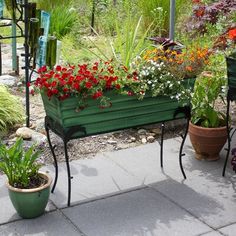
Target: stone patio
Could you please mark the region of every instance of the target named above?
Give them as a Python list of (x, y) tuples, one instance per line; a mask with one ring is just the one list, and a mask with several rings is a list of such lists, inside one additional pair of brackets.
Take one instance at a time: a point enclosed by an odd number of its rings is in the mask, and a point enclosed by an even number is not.
[[(0, 175), (0, 198), (1, 202), (0, 231), (0, 236), (15, 235), (52, 235), (109, 236), (201, 236), (214, 236), (227, 235), (232, 236), (236, 235), (236, 177), (229, 163), (227, 169), (226, 176), (222, 178), (222, 170), (224, 161), (225, 151), (222, 151), (220, 160), (215, 162), (198, 161), (194, 157), (194, 152), (187, 138), (184, 149), (183, 165), (188, 179), (183, 179), (178, 162), (178, 152), (181, 138), (173, 138), (164, 141), (164, 168), (160, 169), (159, 156), (160, 147), (158, 142), (133, 148), (120, 150), (115, 152), (99, 153), (94, 159), (84, 159), (71, 162), (71, 172), (74, 177), (72, 181), (72, 207), (66, 207), (67, 197), (67, 184), (66, 167), (64, 163), (59, 164), (59, 178), (55, 193), (51, 195), (46, 213), (37, 219), (27, 220), (20, 219), (13, 208), (9, 199), (7, 191), (4, 185), (5, 177)], [(44, 169), (54, 175), (54, 166), (45, 166)]]

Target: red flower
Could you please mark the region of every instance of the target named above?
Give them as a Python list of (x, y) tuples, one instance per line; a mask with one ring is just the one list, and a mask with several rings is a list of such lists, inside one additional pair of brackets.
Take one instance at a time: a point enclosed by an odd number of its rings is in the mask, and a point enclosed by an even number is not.
[(56, 87), (57, 86), (57, 82), (55, 81), (53, 81), (51, 85), (52, 87)]
[(73, 85), (73, 89), (74, 88), (77, 90), (79, 90), (80, 86), (79, 83), (74, 83)]
[(97, 92), (93, 94), (92, 98), (95, 99), (96, 99), (102, 96), (103, 95), (102, 91), (97, 91)]
[(228, 33), (228, 37), (232, 40), (236, 40), (236, 28), (229, 30)]
[(195, 11), (195, 15), (200, 18), (200, 17), (204, 16), (205, 12), (205, 9), (206, 8), (202, 7), (200, 8)]
[(57, 65), (56, 67), (56, 71), (60, 72), (62, 69), (60, 65)]
[(30, 91), (31, 96), (32, 95), (36, 94), (35, 93), (35, 92), (32, 88)]
[(90, 89), (92, 87), (92, 83), (90, 82), (86, 82), (85, 84), (86, 88)]
[(132, 91), (128, 91), (127, 94), (129, 96), (133, 96), (134, 95)]
[(202, 2), (200, 1), (202, 0), (192, 0), (192, 3), (195, 3), (193, 4), (197, 3), (197, 4)]
[(120, 84), (116, 84), (115, 87), (116, 89), (120, 89), (121, 88)]
[(47, 71), (47, 67), (45, 65), (43, 66), (38, 69), (38, 73), (40, 74)]

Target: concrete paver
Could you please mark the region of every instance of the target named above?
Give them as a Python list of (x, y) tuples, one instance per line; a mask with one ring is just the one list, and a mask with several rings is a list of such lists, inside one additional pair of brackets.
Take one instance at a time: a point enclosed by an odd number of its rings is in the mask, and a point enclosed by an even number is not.
[[(20, 218), (16, 212), (13, 206), (9, 197), (7, 187), (5, 186), (6, 178), (5, 176), (1, 175), (0, 176), (0, 224), (2, 224), (16, 220)], [(51, 211), (56, 209), (54, 205), (53, 205), (51, 201), (50, 200), (46, 208), (46, 212)]]
[(0, 236), (23, 236), (27, 235), (48, 236), (63, 236), (67, 235), (72, 236), (83, 236), (83, 234), (73, 225), (59, 212), (52, 212), (39, 217), (34, 219), (22, 220), (0, 226)]
[(227, 236), (235, 236), (236, 234), (236, 223), (229, 225), (218, 230), (220, 231), (220, 232)]
[(208, 232), (212, 229), (202, 223), (196, 218), (195, 218), (183, 209), (175, 205), (156, 191), (149, 189), (142, 189), (144, 190), (134, 191), (120, 195), (70, 208), (64, 209), (63, 211), (72, 221), (75, 225), (79, 226), (84, 233), (88, 236), (93, 236), (97, 235), (102, 236), (129, 236), (133, 235), (158, 236), (162, 235), (169, 236), (180, 236), (187, 235), (189, 236), (198, 235), (205, 232)]
[[(79, 202), (91, 200), (98, 197), (104, 197), (109, 194), (115, 194), (135, 188), (140, 188), (144, 187), (141, 181), (135, 178), (123, 169), (115, 164), (111, 161), (99, 154), (93, 159), (87, 159), (76, 161), (71, 162), (71, 173), (73, 177), (72, 182), (72, 193), (71, 204), (73, 205)], [(59, 176), (58, 183), (56, 187), (55, 194), (51, 194), (51, 200), (55, 203), (57, 207), (61, 208), (66, 206), (67, 202), (67, 175), (66, 168), (64, 163), (59, 165)], [(54, 167), (46, 167), (46, 169), (53, 173)]]
[[(58, 184), (54, 193), (50, 197), (51, 201), (47, 207), (47, 212), (39, 218), (31, 220), (22, 220), (15, 212), (8, 197), (4, 176), (0, 176), (0, 200), (1, 204), (0, 225), (0, 235), (38, 235), (50, 235), (117, 236), (154, 236), (167, 235), (206, 236), (235, 235), (236, 227), (236, 206), (235, 202), (236, 176), (229, 163), (225, 179), (221, 175), (224, 162), (225, 150), (221, 154), (221, 159), (215, 162), (198, 161), (194, 157), (194, 152), (187, 138), (184, 150), (183, 165), (188, 178), (184, 180), (179, 167), (178, 155), (181, 138), (175, 138), (164, 141), (164, 169), (160, 169), (160, 162), (159, 158), (160, 146), (157, 142), (133, 148), (99, 154), (93, 159), (71, 161), (71, 172), (74, 177), (72, 181), (72, 207), (66, 207), (67, 197), (67, 177), (65, 163), (60, 163)], [(48, 170), (54, 178), (54, 166), (47, 166), (42, 169)]]

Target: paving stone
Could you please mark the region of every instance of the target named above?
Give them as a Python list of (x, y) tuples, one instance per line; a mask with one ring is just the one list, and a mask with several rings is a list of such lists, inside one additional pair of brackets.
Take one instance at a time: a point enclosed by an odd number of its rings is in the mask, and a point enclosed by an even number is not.
[(175, 205), (160, 194), (150, 189), (142, 189), (144, 190), (135, 191), (119, 195), (109, 198), (77, 206), (71, 208), (63, 209), (64, 214), (88, 236), (161, 236), (159, 235), (168, 236), (184, 236), (182, 235), (195, 236), (207, 232), (211, 230), (208, 226), (204, 224), (189, 214), (189, 213)]
[[(0, 224), (1, 224), (13, 221), (20, 218), (16, 212), (14, 208), (8, 195), (8, 191), (6, 186), (5, 185), (6, 179), (5, 175), (0, 175), (0, 195), (1, 209), (0, 220)], [(50, 200), (46, 208), (46, 212), (50, 211), (55, 210), (55, 208), (53, 204), (52, 204)]]
[(233, 224), (225, 227), (224, 227), (218, 230), (220, 231), (220, 232), (227, 236), (235, 236), (236, 234), (236, 223)]
[[(74, 204), (78, 203), (78, 202), (91, 200), (95, 198), (99, 198), (103, 197), (107, 195), (116, 194), (123, 191), (127, 191), (131, 189), (136, 188), (144, 187), (141, 181), (136, 178), (120, 167), (113, 162), (106, 158), (105, 159), (101, 153), (93, 159), (86, 159), (75, 161), (70, 162), (71, 169), (71, 173), (73, 177), (72, 182), (72, 194), (71, 203)], [(51, 195), (51, 200), (59, 207), (65, 207), (67, 204), (67, 173), (65, 164), (61, 163), (59, 166), (59, 176), (57, 186), (55, 190), (55, 193)], [(52, 175), (54, 177), (54, 166), (45, 167)]]
[(205, 222), (209, 225), (214, 228), (218, 228), (231, 223), (235, 222), (235, 214), (236, 210), (235, 199), (236, 195), (235, 190), (235, 186), (229, 178), (225, 178), (221, 177), (221, 173), (216, 169), (215, 171), (207, 172), (203, 174), (198, 171), (193, 171), (191, 176), (190, 176), (184, 181), (180, 181), (172, 179), (165, 180), (151, 185), (153, 187), (158, 191), (159, 191), (176, 203), (184, 208), (200, 219)]
[(80, 236), (84, 235), (70, 223), (61, 213), (57, 212), (51, 212), (53, 213), (46, 214), (40, 217), (33, 219), (22, 220), (18, 221), (8, 224), (4, 225), (0, 225), (0, 236), (23, 236), (27, 235), (28, 236), (32, 235), (36, 236), (63, 236), (67, 235), (72, 236)]
[(205, 234), (201, 234), (201, 236), (222, 236), (224, 235), (219, 232), (215, 231), (211, 231), (211, 232)]
[(150, 144), (122, 150), (115, 152), (107, 152), (103, 154), (109, 159), (113, 161), (117, 165), (121, 167), (129, 173), (139, 179), (143, 184), (154, 183), (161, 180), (166, 179), (166, 176), (162, 173), (162, 169), (160, 167), (160, 162), (159, 158), (160, 148), (158, 142), (153, 142), (155, 143)]

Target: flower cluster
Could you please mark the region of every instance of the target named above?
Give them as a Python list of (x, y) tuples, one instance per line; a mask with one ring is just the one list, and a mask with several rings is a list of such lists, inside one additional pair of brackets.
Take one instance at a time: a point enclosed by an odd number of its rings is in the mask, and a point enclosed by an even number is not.
[(234, 58), (236, 58), (236, 27), (231, 29), (228, 31), (228, 37), (230, 41), (230, 42), (229, 44), (232, 49), (230, 53), (230, 56)]
[(220, 49), (225, 51), (226, 56), (229, 56), (233, 58), (236, 58), (236, 26), (233, 26), (228, 29), (221, 35), (220, 35), (214, 43), (213, 49)]
[(109, 99), (105, 96), (104, 92), (111, 89), (116, 91), (121, 94), (132, 95), (133, 93), (130, 89), (138, 83), (138, 79), (136, 73), (129, 74), (127, 68), (123, 66), (114, 66), (111, 61), (100, 61), (92, 64), (80, 64), (76, 66), (71, 66), (65, 67), (58, 65), (53, 69), (49, 69), (45, 66), (41, 67), (38, 72), (39, 76), (34, 84), (36, 88), (45, 93), (50, 98), (53, 96), (55, 96), (61, 100), (63, 100), (71, 96), (77, 96), (79, 103), (78, 107), (82, 109), (86, 106), (86, 99), (90, 98), (99, 100), (101, 106), (105, 107), (110, 105)]
[(201, 73), (206, 65), (208, 64), (208, 61), (210, 53), (208, 49), (206, 48), (195, 47), (191, 48), (190, 49), (186, 48), (181, 51), (170, 50), (170, 49), (165, 50), (161, 47), (151, 50), (147, 51), (143, 58), (146, 60), (152, 60), (158, 62), (162, 62), (165, 64), (166, 68), (174, 77), (179, 78), (191, 78), (195, 77)]
[(175, 77), (168, 69), (166, 65), (163, 61), (161, 63), (157, 60), (146, 60), (141, 64), (142, 58), (136, 58), (137, 62), (132, 65), (135, 70), (136, 70), (138, 74), (138, 78), (140, 82), (137, 91), (140, 91), (138, 96), (142, 98), (148, 91), (154, 97), (159, 95), (166, 96), (170, 96), (170, 98), (175, 99), (183, 103), (189, 100), (190, 95), (192, 91), (191, 86), (187, 86), (183, 82), (183, 78)]

